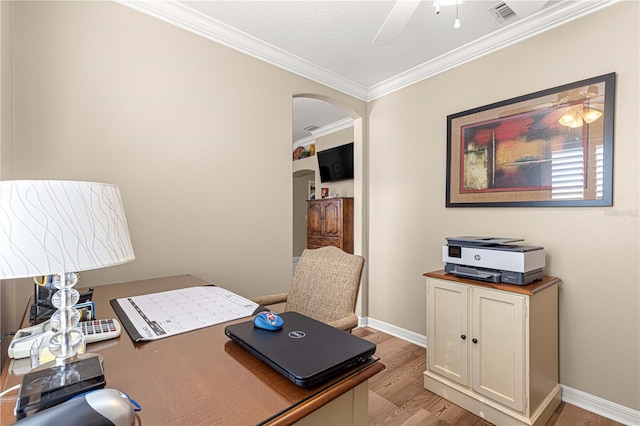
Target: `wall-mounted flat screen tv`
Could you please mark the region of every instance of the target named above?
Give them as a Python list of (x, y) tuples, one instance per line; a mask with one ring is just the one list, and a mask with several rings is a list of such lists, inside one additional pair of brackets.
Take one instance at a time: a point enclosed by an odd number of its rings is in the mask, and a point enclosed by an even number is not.
[(320, 175), (321, 183), (331, 182), (349, 179), (353, 179), (353, 149), (354, 145), (352, 141), (351, 143), (316, 152)]

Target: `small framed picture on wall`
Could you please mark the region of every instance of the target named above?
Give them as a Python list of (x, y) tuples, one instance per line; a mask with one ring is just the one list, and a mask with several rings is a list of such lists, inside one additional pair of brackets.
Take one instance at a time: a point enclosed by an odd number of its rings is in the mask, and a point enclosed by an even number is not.
[(308, 181), (308, 200), (312, 200), (315, 199), (315, 181)]

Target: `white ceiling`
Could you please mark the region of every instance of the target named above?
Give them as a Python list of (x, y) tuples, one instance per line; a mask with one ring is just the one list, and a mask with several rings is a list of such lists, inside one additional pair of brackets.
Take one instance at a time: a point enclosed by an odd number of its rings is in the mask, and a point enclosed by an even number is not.
[[(441, 6), (441, 13), (436, 15), (432, 0), (422, 1), (394, 42), (383, 47), (371, 43), (396, 1), (143, 1), (121, 1), (126, 5), (285, 69), (366, 101), (371, 100), (491, 52), (611, 5), (619, 0), (566, 0), (540, 1), (506, 0), (522, 16), (520, 9), (530, 6), (540, 11), (524, 17), (514, 14), (501, 23), (488, 11), (501, 0), (466, 0), (457, 7), (461, 25), (457, 30), (452, 27), (457, 13), (455, 5)], [(312, 123), (321, 128), (347, 117), (333, 107), (322, 108), (325, 104), (318, 100), (295, 101), (295, 106), (303, 109), (294, 114), (294, 142), (312, 134), (302, 129)]]
[(432, 1), (422, 1), (395, 42), (386, 46), (373, 45), (372, 41), (394, 5), (393, 1), (181, 1), (183, 5), (218, 20), (302, 59), (334, 73), (345, 79), (365, 88), (371, 87), (403, 72), (504, 27), (491, 16), (487, 9), (499, 1), (467, 1), (459, 6), (459, 16), (463, 25), (457, 30), (453, 28), (456, 6), (442, 6), (440, 14), (436, 16)]
[[(311, 98), (298, 97), (293, 99), (292, 106), (292, 126), (293, 144), (294, 148), (300, 145), (308, 145), (314, 138), (351, 126), (354, 121), (342, 110), (329, 103), (319, 100)], [(308, 130), (309, 125), (318, 128), (313, 130)]]

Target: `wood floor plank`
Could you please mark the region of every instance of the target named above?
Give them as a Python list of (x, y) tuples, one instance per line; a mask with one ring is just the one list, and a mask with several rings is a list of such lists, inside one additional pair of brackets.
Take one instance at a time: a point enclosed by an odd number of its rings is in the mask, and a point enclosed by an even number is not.
[[(416, 425), (441, 426), (453, 425), (478, 426), (491, 426), (489, 422), (454, 404), (424, 389), (424, 378), (423, 374), (426, 369), (426, 349), (369, 327), (359, 327), (353, 330), (353, 334), (374, 342), (377, 346), (376, 353), (387, 368), (369, 380), (369, 424), (384, 426), (412, 426)], [(566, 403), (561, 403), (546, 426), (572, 426), (576, 425), (593, 426), (620, 426), (621, 424), (596, 414)]]
[(446, 422), (437, 418), (437, 417), (427, 411), (421, 408), (417, 413), (413, 415), (410, 419), (403, 423), (402, 426), (447, 426)]
[(590, 412), (581, 408), (563, 402), (554, 413), (547, 425), (562, 426), (571, 426), (579, 424), (586, 426), (616, 426), (621, 424), (614, 421)]
[(410, 419), (411, 415), (402, 409), (374, 392), (369, 392), (369, 425), (401, 425), (406, 421)]

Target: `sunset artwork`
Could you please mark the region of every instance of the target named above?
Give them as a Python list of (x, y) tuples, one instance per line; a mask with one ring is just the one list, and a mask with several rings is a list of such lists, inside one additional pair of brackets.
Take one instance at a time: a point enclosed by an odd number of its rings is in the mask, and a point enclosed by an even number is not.
[(463, 154), (461, 168), (461, 193), (482, 191), (537, 190), (551, 188), (551, 172), (552, 152), (570, 148), (582, 148), (584, 128), (574, 129), (559, 125), (558, 121), (563, 112), (557, 109), (548, 108), (502, 118), (476, 123), (462, 127), (461, 141)]
[(447, 116), (447, 160), (446, 207), (587, 206), (612, 206), (612, 176), (615, 73), (611, 73), (471, 109)]

